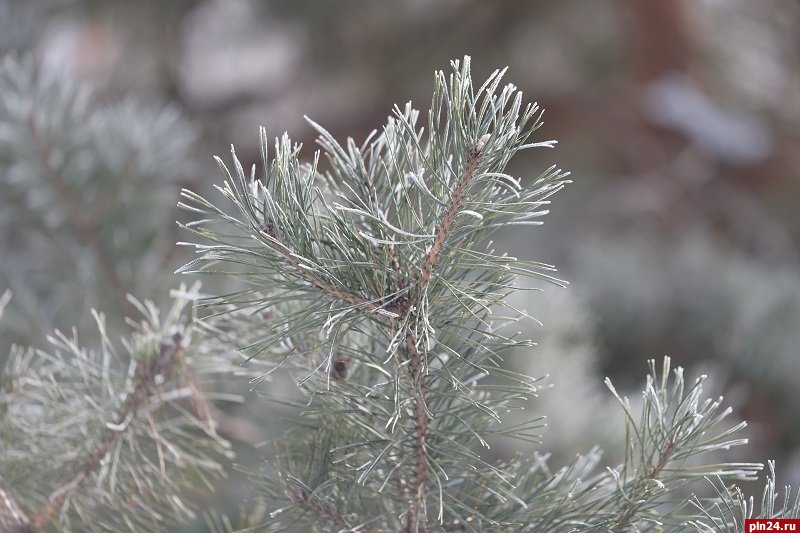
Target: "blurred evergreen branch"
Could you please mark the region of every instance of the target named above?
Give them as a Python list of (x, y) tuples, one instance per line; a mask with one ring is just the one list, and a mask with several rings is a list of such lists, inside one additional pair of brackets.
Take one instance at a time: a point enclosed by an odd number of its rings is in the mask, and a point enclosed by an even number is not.
[(16, 0), (0, 0), (0, 57), (11, 51), (20, 51), (29, 49), (43, 27), (42, 20), (52, 8), (37, 0), (24, 1)]
[(162, 531), (168, 524), (182, 522), (194, 515), (188, 497), (204, 486), (209, 491), (215, 478), (226, 475), (223, 463), (231, 457), (228, 442), (219, 436), (207, 402), (218, 397), (206, 389), (217, 375), (231, 373), (231, 363), (223, 357), (196, 356), (187, 304), (198, 296), (197, 289), (174, 291), (174, 304), (164, 315), (150, 302), (130, 301), (144, 317), (138, 322), (129, 322), (134, 332), (116, 344), (108, 335), (104, 315), (94, 312), (101, 343), (96, 351), (82, 347), (74, 330), (71, 336), (58, 331), (50, 339), (52, 351), (15, 348), (4, 370), (0, 398), (0, 491), (0, 521), (9, 531), (40, 531), (52, 525), (64, 531)]
[[(613, 355), (617, 365), (624, 365), (638, 354), (652, 351), (655, 344), (665, 346), (675, 359), (686, 363), (706, 357), (704, 363), (729, 383), (749, 383), (754, 385), (753, 394), (768, 394), (785, 407), (768, 415), (784, 418), (788, 438), (794, 443), (800, 440), (794, 421), (799, 415), (796, 376), (800, 374), (800, 360), (797, 356), (800, 332), (796, 326), (800, 317), (800, 278), (795, 268), (774, 265), (726, 249), (707, 234), (699, 233), (672, 240), (665, 239), (657, 243), (623, 235), (597, 243), (580, 243), (575, 254), (581, 285), (577, 290), (582, 292), (589, 306), (602, 317), (593, 334), (603, 352)], [(642, 289), (631, 290), (631, 285)]]
[[(43, 66), (30, 58), (17, 60), (7, 55), (0, 66), (0, 182), (5, 192), (1, 200), (4, 222), (0, 240), (5, 250), (13, 249), (0, 268), (0, 279), (15, 295), (17, 305), (10, 311), (8, 327), (17, 327), (16, 341), (30, 342), (37, 337), (30, 329), (34, 323), (45, 331), (62, 322), (64, 310), (94, 306), (106, 309), (113, 320), (132, 309), (125, 299), (126, 291), (156, 295), (173, 247), (168, 227), (175, 212), (171, 191), (175, 190), (174, 180), (187, 171), (188, 154), (196, 134), (176, 110), (168, 106), (145, 105), (129, 99), (101, 105), (87, 88), (56, 68)], [(29, 317), (16, 316), (25, 309)]]

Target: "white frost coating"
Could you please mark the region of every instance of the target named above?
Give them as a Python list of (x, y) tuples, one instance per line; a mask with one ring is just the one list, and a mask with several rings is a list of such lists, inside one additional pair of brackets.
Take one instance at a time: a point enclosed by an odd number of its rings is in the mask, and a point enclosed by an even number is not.
[(482, 136), (478, 141), (476, 145), (476, 149), (479, 151), (483, 150), (487, 143), (490, 138), (490, 134), (487, 133)]
[(463, 214), (471, 216), (482, 221), (483, 217), (481, 214), (474, 211), (468, 210), (464, 210), (459, 212), (459, 214)]

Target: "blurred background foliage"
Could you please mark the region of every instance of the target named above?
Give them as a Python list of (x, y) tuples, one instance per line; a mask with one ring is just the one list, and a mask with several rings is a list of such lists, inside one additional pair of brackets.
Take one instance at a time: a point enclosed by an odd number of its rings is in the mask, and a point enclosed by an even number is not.
[[(533, 176), (554, 162), (572, 171), (575, 183), (557, 196), (545, 228), (501, 233), (500, 244), (515, 254), (555, 264), (572, 286), (519, 295), (520, 303), (545, 323), (529, 330), (540, 346), (511, 363), (553, 384), (531, 408), (551, 419), (542, 447), (565, 459), (596, 444), (621, 443), (615, 430), (622, 421), (601, 381), (606, 374), (636, 397), (649, 359), (667, 354), (694, 373), (710, 373), (717, 389), (751, 425), (749, 460), (777, 459), (781, 478), (800, 480), (800, 217), (796, 209), (800, 189), (800, 4), (787, 0), (549, 0), (494, 2), (474, 0), (317, 0), (305, 2), (238, 0), (0, 0), (0, 54), (7, 55), (0, 73), (0, 293), (9, 288), (14, 296), (0, 325), (0, 347), (6, 354), (11, 343), (39, 345), (53, 328), (86, 327), (91, 306), (105, 309), (111, 325), (128, 313), (123, 293), (166, 301), (166, 289), (178, 284), (171, 272), (185, 260), (185, 251), (175, 247), (178, 191), (183, 185), (202, 192), (221, 179), (211, 154), (225, 155), (233, 142), (242, 161), (256, 162), (259, 124), (276, 136), (285, 130), (312, 155), (315, 134), (302, 118), (307, 114), (339, 138), (352, 136), (359, 142), (384, 121), (393, 104), (411, 100), (423, 110), (429, 103), (433, 71), (466, 54), (472, 55), (476, 80), (498, 67), (510, 66), (509, 79), (546, 109), (544, 136), (560, 140), (556, 151), (532, 151), (512, 162), (514, 175)], [(275, 435), (284, 424), (252, 407), (241, 418), (248, 445)], [(240, 502), (248, 492), (234, 485), (231, 500)]]

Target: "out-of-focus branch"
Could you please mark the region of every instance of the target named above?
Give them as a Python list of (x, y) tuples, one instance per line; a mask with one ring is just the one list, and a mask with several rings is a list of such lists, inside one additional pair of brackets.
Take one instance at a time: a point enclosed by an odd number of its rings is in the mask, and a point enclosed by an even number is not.
[(21, 533), (25, 531), (29, 523), (29, 519), (25, 513), (21, 510), (11, 495), (0, 484), (0, 524), (8, 531), (16, 533)]
[(67, 500), (98, 470), (115, 443), (125, 435), (125, 430), (136, 415), (139, 409), (151, 396), (156, 377), (164, 373), (172, 361), (184, 351), (181, 335), (177, 333), (172, 337), (172, 342), (162, 343), (158, 356), (148, 361), (143, 361), (138, 365), (134, 389), (123, 405), (113, 423), (103, 434), (95, 448), (83, 461), (77, 474), (52, 493), (47, 504), (37, 511), (30, 520), (26, 531), (37, 532), (43, 530), (61, 511)]
[(124, 286), (118, 275), (111, 256), (103, 244), (96, 230), (93, 220), (84, 214), (84, 208), (65, 181), (60, 171), (52, 165), (50, 149), (34, 121), (32, 116), (29, 121), (29, 128), (41, 162), (46, 172), (46, 177), (55, 190), (65, 209), (70, 224), (78, 233), (86, 246), (91, 249), (107, 279), (111, 285), (121, 309), (127, 309), (128, 305)]

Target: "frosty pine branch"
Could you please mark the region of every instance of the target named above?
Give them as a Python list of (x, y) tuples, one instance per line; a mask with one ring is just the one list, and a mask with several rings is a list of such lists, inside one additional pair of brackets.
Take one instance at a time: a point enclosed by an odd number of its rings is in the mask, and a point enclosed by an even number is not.
[(144, 320), (133, 324), (135, 333), (123, 341), (127, 354), (121, 354), (107, 334), (104, 316), (95, 314), (102, 342), (98, 350), (83, 349), (75, 337), (58, 332), (50, 339), (54, 350), (50, 352), (16, 349), (11, 355), (3, 376), (3, 393), (0, 397), (3, 436), (0, 460), (0, 523), (7, 531), (37, 533), (55, 526), (71, 531), (148, 530), (160, 531), (195, 516), (183, 493), (190, 485), (201, 481), (210, 486), (210, 480), (225, 474), (220, 461), (230, 454), (227, 442), (218, 435), (205, 395), (201, 391), (208, 376), (233, 370), (231, 364), (211, 357), (199, 362), (185, 313), (188, 302), (196, 298), (196, 289), (176, 291), (174, 306), (163, 313), (151, 303), (131, 299), (131, 305), (142, 313)]
[[(496, 72), (477, 92), (472, 88), (467, 59), (447, 82), (443, 73), (438, 74), (428, 137), (415, 124), (418, 113), (408, 106), (389, 121), (383, 133), (359, 149), (351, 140), (345, 149), (316, 123), (333, 172), (318, 177), (317, 162), (304, 168), (295, 160), (298, 149), (285, 137), (276, 143), (276, 159), (268, 162), (265, 133), (261, 132), (263, 178), (248, 180), (234, 154), (235, 176), (220, 162), (228, 178), (221, 192), (236, 205), (243, 219), (233, 218), (194, 193), (185, 190), (186, 207), (237, 226), (244, 236), (234, 243), (215, 237), (204, 220), (187, 228), (218, 243), (198, 246), (202, 257), (183, 269), (188, 272), (222, 261), (246, 265), (257, 287), (213, 302), (243, 308), (272, 307), (286, 320), (276, 324), (276, 334), (253, 344), (254, 356), (279, 342), (302, 357), (327, 351), (325, 359), (311, 364), (309, 379), (321, 369), (323, 391), (311, 392), (335, 402), (354, 402), (331, 377), (331, 370), (342, 354), (373, 377), (360, 384), (354, 374), (348, 381), (371, 388), (357, 417), (375, 418), (373, 403), (387, 402), (383, 423), (354, 421), (366, 434), (354, 443), (352, 454), (366, 461), (359, 469), (357, 483), (379, 482), (383, 490), (392, 490), (408, 531), (424, 531), (432, 521), (444, 524), (449, 502), (444, 495), (451, 465), (466, 462), (481, 468), (488, 466), (467, 447), (447, 451), (453, 440), (491, 422), (470, 417), (498, 419), (498, 410), (536, 391), (528, 377), (509, 375), (508, 399), (494, 398), (477, 383), (484, 375), (504, 372), (494, 367), (498, 349), (521, 343), (499, 333), (502, 320), (489, 318), (492, 308), (503, 304), (505, 292), (512, 289), (514, 274), (538, 275), (550, 268), (476, 250), (499, 225), (534, 223), (548, 197), (563, 186), (566, 175), (551, 167), (529, 190), (501, 171), (513, 153), (530, 146), (524, 142), (538, 126), (535, 106), (522, 107), (521, 96), (511, 84), (497, 94), (502, 73)], [(292, 500), (312, 510), (305, 488), (285, 490)], [(309, 298), (311, 307), (295, 308), (285, 295)], [(489, 467), (487, 475), (506, 485), (503, 473)], [(444, 318), (459, 318), (463, 324), (446, 325)], [(442, 425), (440, 417), (453, 418)]]
[[(221, 207), (186, 189), (183, 206), (202, 218), (185, 226), (205, 242), (193, 245), (200, 256), (180, 271), (224, 273), (245, 280), (244, 290), (205, 300), (202, 304), (229, 316), (227, 325), (249, 341), (242, 347), (249, 357), (270, 362), (269, 376), (289, 369), (304, 396), (293, 402), (308, 428), (280, 444), (272, 466), (259, 476), (266, 496), (277, 505), (268, 527), (278, 531), (304, 524), (323, 531), (615, 531), (686, 527), (685, 502), (669, 500), (676, 487), (705, 476), (729, 479), (753, 477), (761, 465), (727, 463), (689, 468), (685, 461), (746, 442), (734, 435), (744, 424), (717, 430), (730, 411), (702, 397), (702, 379), (687, 387), (680, 368), (673, 373), (667, 359), (659, 372), (653, 362), (640, 419), (625, 398), (619, 397), (630, 425), (625, 464), (599, 471), (600, 454), (593, 452), (554, 474), (543, 457), (519, 458), (504, 465), (490, 464), (479, 455), (496, 434), (537, 441), (538, 418), (513, 427), (502, 426), (503, 415), (522, 406), (536, 391), (535, 379), (503, 369), (502, 356), (508, 348), (532, 346), (508, 328), (524, 316), (505, 302), (522, 276), (562, 284), (548, 274), (552, 267), (496, 253), (487, 238), (499, 227), (537, 225), (551, 196), (567, 183), (567, 174), (551, 167), (529, 185), (503, 172), (511, 156), (523, 149), (554, 146), (555, 141), (527, 142), (541, 124), (536, 105), (523, 106), (521, 93), (511, 84), (501, 87), (502, 70), (494, 73), (476, 90), (472, 84), (469, 58), (453, 62), (452, 74), (437, 73), (426, 127), (418, 126), (419, 111), (397, 107), (381, 133), (373, 132), (360, 147), (350, 138), (343, 146), (313, 121), (330, 170), (320, 171), (319, 152), (309, 165), (298, 162), (299, 148), (285, 135), (275, 142), (275, 154), (270, 160), (266, 132), (260, 130), (262, 175), (253, 167), (248, 176), (233, 151), (233, 170), (217, 159), (226, 179), (219, 189), (230, 207)], [(271, 328), (254, 330), (247, 318), (269, 310)]]
[[(225, 178), (220, 206), (186, 189), (182, 206), (199, 216), (184, 227), (195, 234), (197, 257), (180, 271), (239, 278), (237, 291), (202, 299), (196, 289), (174, 291), (174, 306), (162, 313), (153, 303), (128, 300), (144, 319), (132, 322), (133, 334), (113, 341), (102, 315), (95, 312), (99, 340), (91, 350), (73, 334), (54, 333), (50, 351), (14, 348), (0, 382), (0, 525), (11, 531), (161, 531), (195, 516), (184, 491), (198, 482), (211, 490), (230, 453), (210, 401), (232, 397), (214, 392), (215, 378), (233, 375), (231, 356), (239, 347), (249, 359), (253, 387), (271, 379), (295, 378), (299, 395), (274, 399), (296, 410), (296, 428), (277, 442), (270, 464), (254, 475), (254, 496), (266, 498), (272, 513), (264, 520), (238, 526), (271, 531), (432, 532), (741, 531), (745, 517), (799, 517), (800, 501), (788, 486), (780, 500), (772, 463), (761, 502), (746, 498), (732, 481), (756, 476), (760, 464), (720, 462), (719, 453), (746, 442), (721, 400), (705, 396), (702, 377), (691, 382), (666, 359), (661, 366), (652, 361), (640, 401), (632, 402), (607, 382), (626, 420), (623, 464), (607, 466), (596, 448), (555, 470), (546, 456), (531, 452), (500, 463), (483, 456), (499, 436), (540, 444), (541, 418), (509, 423), (508, 412), (524, 407), (537, 391), (537, 379), (505, 369), (502, 357), (513, 348), (528, 350), (533, 345), (513, 329), (525, 317), (506, 300), (525, 277), (560, 284), (551, 266), (496, 253), (489, 238), (498, 228), (538, 225), (552, 196), (568, 182), (566, 174), (552, 167), (533, 180), (519, 180), (504, 171), (509, 160), (521, 150), (553, 146), (555, 141), (529, 142), (541, 123), (537, 106), (525, 104), (514, 85), (501, 86), (502, 71), (495, 72), (477, 89), (472, 84), (469, 57), (435, 76), (433, 97), (424, 127), (410, 104), (396, 110), (385, 126), (358, 145), (350, 138), (343, 146), (318, 124), (320, 151), (308, 165), (299, 161), (300, 148), (282, 135), (270, 156), (265, 130), (260, 131), (261, 171), (247, 174), (234, 153), (232, 169), (217, 159)], [(81, 199), (77, 189), (58, 195), (60, 174), (66, 188), (76, 177), (44, 157), (92, 108), (78, 103), (77, 92), (58, 78), (39, 78), (23, 65), (8, 61), (0, 75), (0, 120), (3, 154), (12, 154), (21, 191), (53, 190), (69, 221), (69, 198)], [(31, 149), (30, 117), (58, 116), (61, 107), (72, 111), (38, 151)], [(156, 150), (175, 135), (162, 123), (146, 150)], [(109, 129), (126, 131), (130, 113), (108, 118)], [(185, 311), (191, 301), (210, 311), (201, 320)], [(91, 245), (76, 214), (69, 229)], [(139, 153), (137, 149), (114, 166), (123, 172)], [(687, 483), (693, 490), (711, 489), (714, 497), (688, 496)], [(232, 531), (228, 518), (212, 516), (221, 531)], [(0, 315), (10, 296), (2, 294)]]

